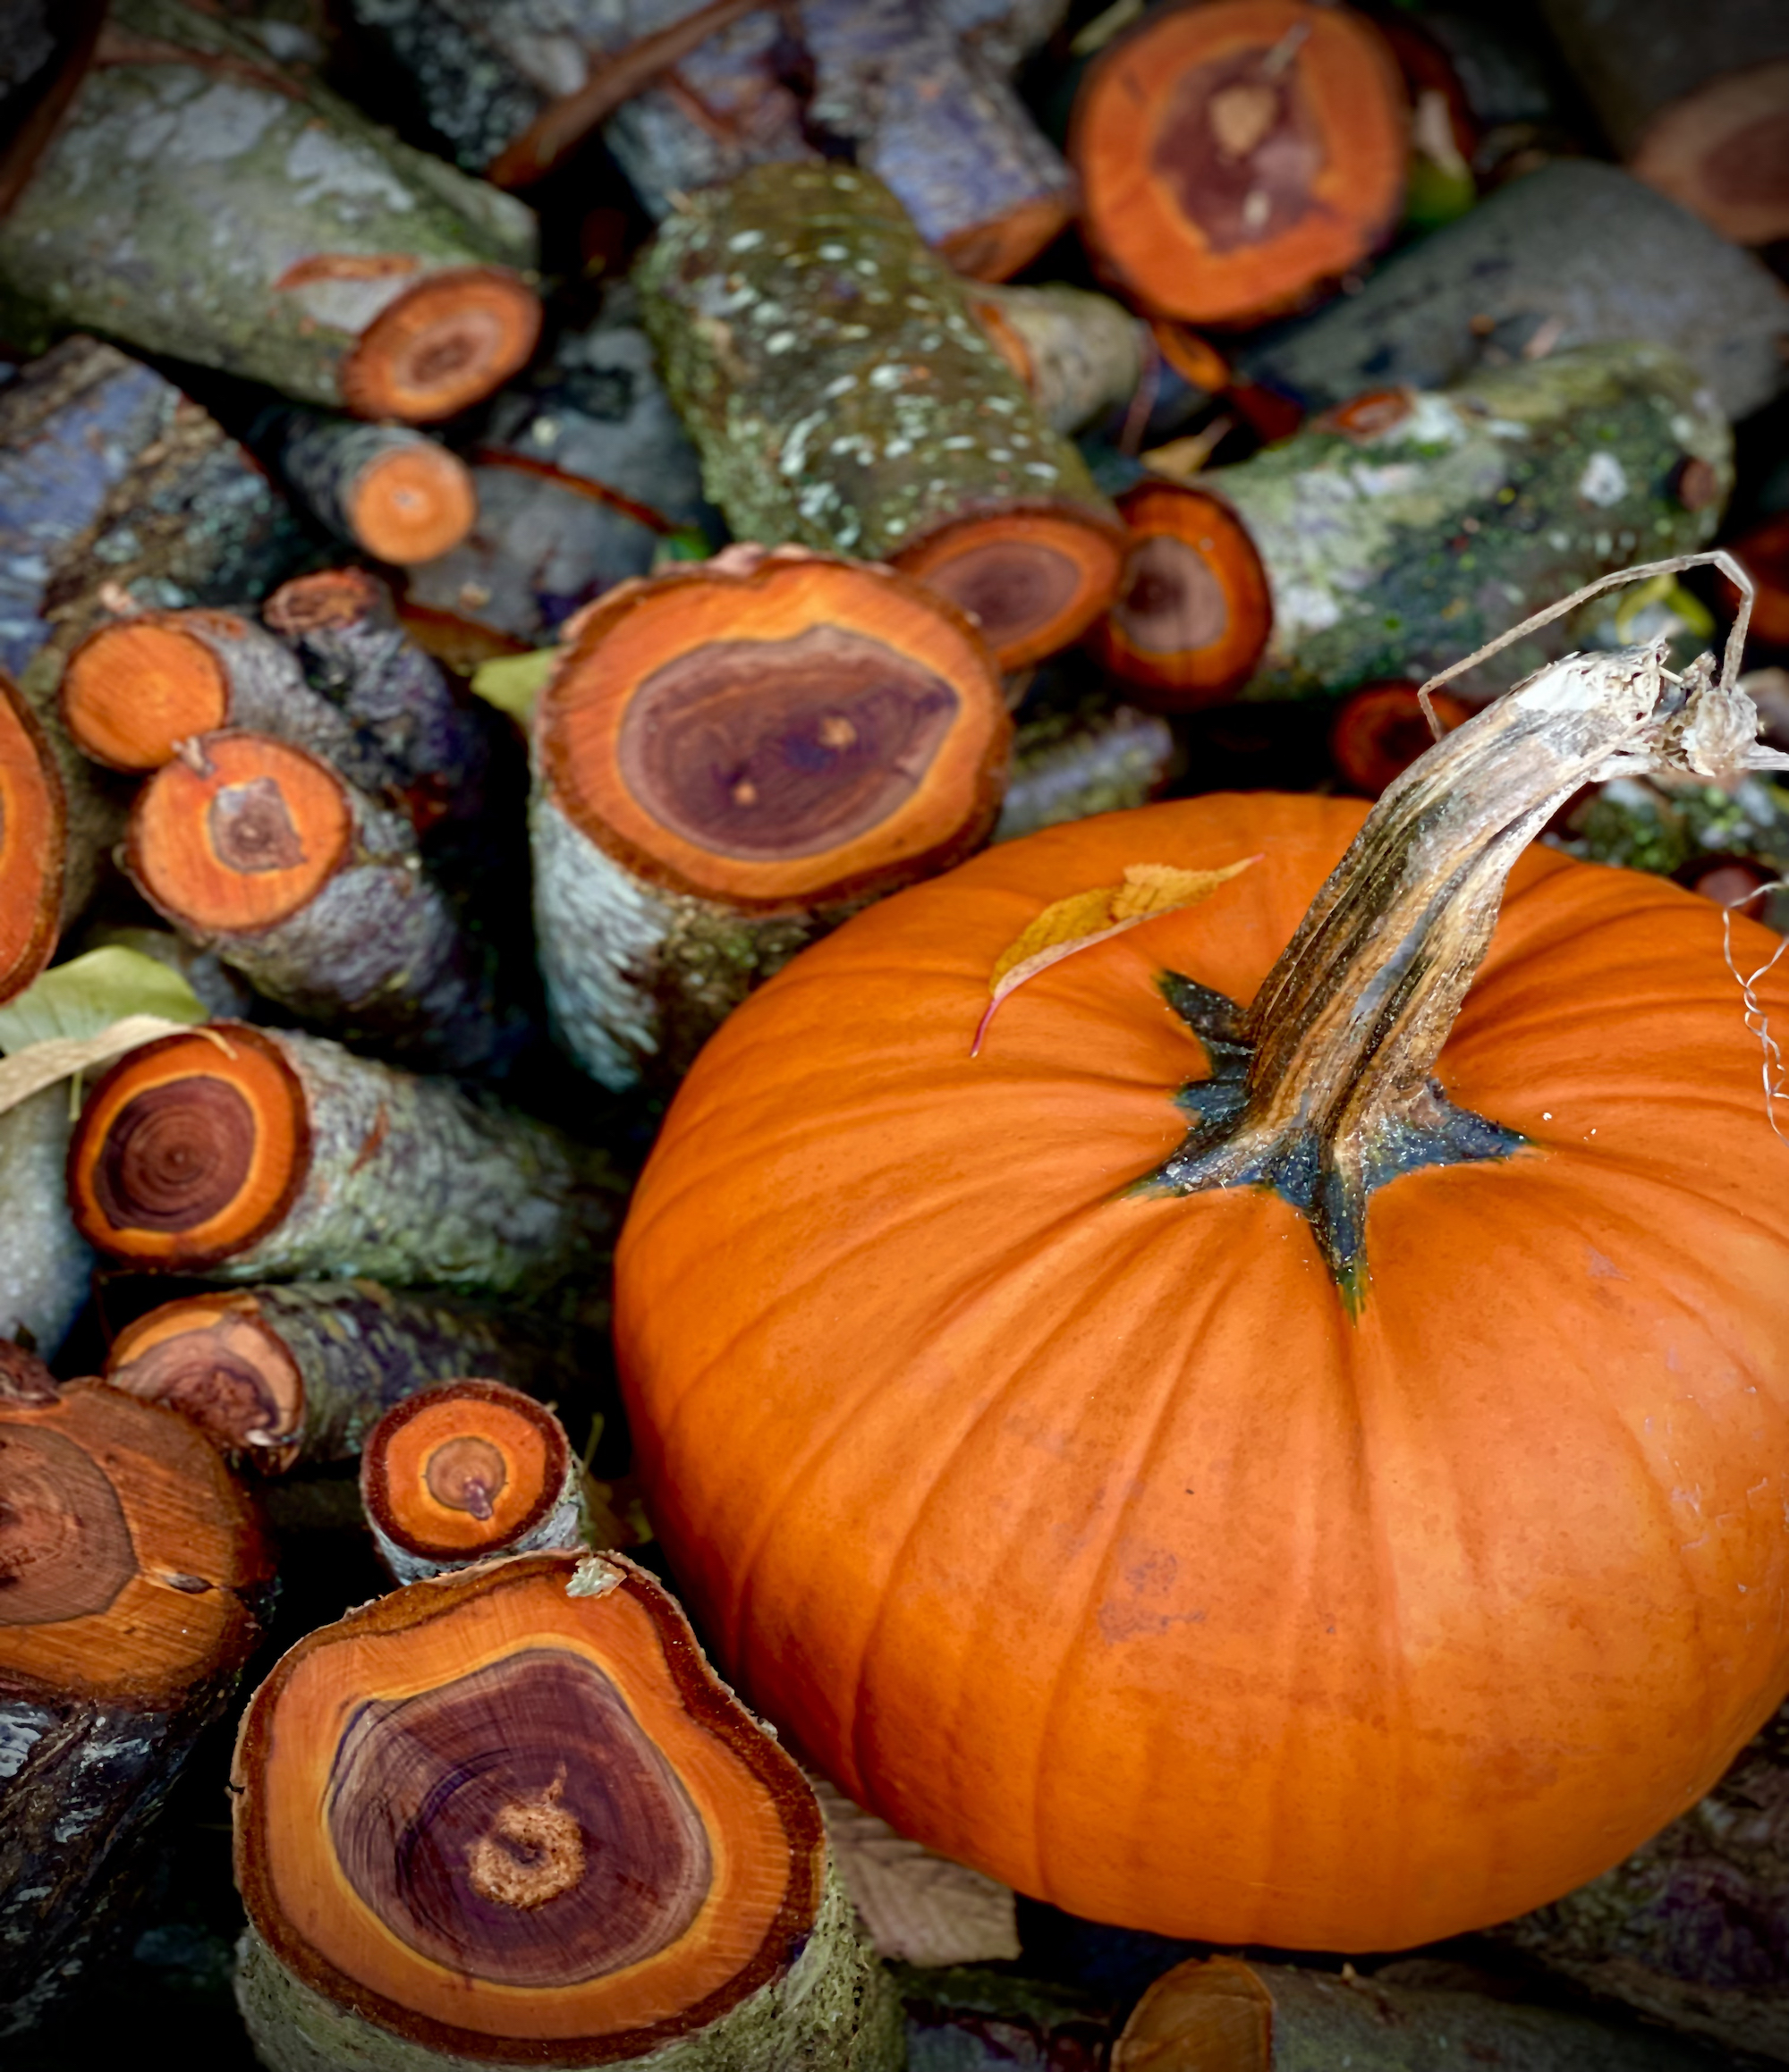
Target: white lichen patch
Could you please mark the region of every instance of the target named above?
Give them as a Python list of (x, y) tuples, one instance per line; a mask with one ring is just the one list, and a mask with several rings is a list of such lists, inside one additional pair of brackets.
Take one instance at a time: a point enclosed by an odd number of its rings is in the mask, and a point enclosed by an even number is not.
[(319, 127), (304, 127), (285, 156), (285, 170), (300, 207), (309, 207), (327, 198), (374, 202), (398, 214), (408, 213), (415, 206), (411, 194), (377, 158)]
[(1581, 499), (1599, 508), (1608, 508), (1627, 495), (1629, 486), (1626, 472), (1618, 458), (1608, 452), (1599, 451), (1591, 455), (1578, 479), (1577, 491)]

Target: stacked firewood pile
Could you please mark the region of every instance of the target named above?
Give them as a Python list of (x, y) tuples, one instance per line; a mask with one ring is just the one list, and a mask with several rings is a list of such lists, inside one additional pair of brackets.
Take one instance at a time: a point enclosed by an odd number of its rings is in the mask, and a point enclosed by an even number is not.
[[(1269, 0), (0, 0), (0, 2056), (24, 2072), (73, 2072), (159, 2033), (215, 2067), (430, 2072), (471, 2065), (1166, 2072), (1505, 2065), (1530, 2072), (1789, 2063), (1789, 1736), (1779, 1662), (1729, 1703), (1706, 1645), (1709, 1763), (1599, 1748), (1649, 1777), (1559, 1876), (1500, 1864), (1478, 1892), (1411, 1888), (1402, 1912), (1310, 1891), (1289, 1812), (1277, 1914), (1126, 1897), (1127, 1859), (1046, 1866), (927, 1807), (884, 1746), (937, 1722), (876, 1709), (873, 1619), (841, 1696), (832, 1648), (775, 1596), (767, 1543), (808, 1518), (813, 1587), (979, 1527), (788, 1492), (752, 1527), (725, 1447), (699, 1498), (674, 1464), (728, 1374), (800, 1366), (800, 1306), (865, 1295), (862, 1350), (878, 1355), (878, 1269), (813, 1214), (816, 1273), (733, 1331), (704, 1276), (763, 1274), (784, 1163), (753, 1204), (733, 1144), (770, 1103), (755, 994), (794, 1000), (872, 915), (925, 914), (971, 858), (1012, 917), (958, 1048), (968, 1061), (1007, 995), (1070, 951), (1244, 886), (1278, 833), (1184, 857), (1154, 833), (1025, 905), (1021, 838), (1213, 792), (1325, 794), (1301, 909), (1380, 794), (1567, 654), (1639, 651), (1673, 718), (1653, 758), (1585, 752), (1522, 824), (1562, 856), (1649, 875), (1658, 911), (1711, 927), (1757, 1129), (1788, 1135), (1768, 964), (1789, 907), (1789, 13), (1755, 0), (1355, 6)], [(1196, 1163), (1273, 1046), (1217, 985), (1166, 972), (1144, 989), (1211, 1076), (1169, 1093)], [(1207, 1618), (1167, 1604), (1175, 1557), (1144, 1550), (1064, 1619), (1110, 1641), (1114, 1746), (1152, 1747), (1115, 1645)], [(649, 1316), (610, 1325), (686, 1196), (747, 1205), (665, 1290), (692, 1364)], [(1296, 1172), (1304, 1153), (1237, 1178), (1300, 1202), (1356, 1326), (1364, 1209)], [(1525, 1140), (1440, 1099), (1378, 1160), (1497, 1160)], [(900, 1110), (847, 1155), (815, 1124), (800, 1159), (900, 1205)], [(1003, 1727), (940, 1701), (956, 1792), (1005, 1804)], [(673, 1113), (677, 1177), (629, 1202), (669, 1104), (724, 1022), (733, 1057)], [(812, 1428), (744, 1385), (722, 1431), (804, 1464)], [(1554, 1774), (1510, 1700), (1512, 1755), (1479, 1779), (1486, 1803), (1544, 1797)], [(873, 1117), (890, 1038), (869, 1008), (835, 1032)], [(1743, 693), (1700, 667), (1741, 610), (1754, 589)], [(979, 1281), (913, 1370), (968, 1361)], [(1788, 1279), (1779, 1205), (1732, 1275)], [(1029, 1574), (1073, 1556), (1048, 1506), (1022, 1528)], [(890, 921), (886, 940), (929, 972), (951, 946)], [(961, 1438), (1025, 1414), (990, 1385)], [(1717, 754), (1700, 716), (1718, 696), (1746, 722)], [(1556, 617), (1536, 616), (1605, 576), (1657, 565)], [(975, 1653), (1008, 1649), (997, 1605), (974, 1615)], [(1115, 1820), (1130, 1783), (1063, 1791)], [(1756, 1623), (1782, 1628), (1780, 1543)], [(807, 1128), (797, 1058), (779, 1127)]]

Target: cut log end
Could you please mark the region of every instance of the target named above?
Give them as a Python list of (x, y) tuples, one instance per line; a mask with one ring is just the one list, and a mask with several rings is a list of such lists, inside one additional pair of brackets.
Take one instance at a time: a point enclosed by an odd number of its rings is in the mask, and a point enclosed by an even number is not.
[(1073, 216), (1069, 196), (1046, 194), (1019, 205), (999, 217), (962, 228), (945, 238), (937, 249), (955, 271), (971, 279), (992, 283), (1005, 282), (1022, 270), (1066, 229)]
[(122, 1059), (92, 1091), (70, 1146), (70, 1204), (77, 1228), (97, 1249), (145, 1270), (188, 1271), (219, 1263), (249, 1247), (279, 1222), (303, 1182), (311, 1150), (303, 1087), (275, 1044), (244, 1024), (222, 1023), (212, 1029), (159, 1039)]
[(780, 1974), (817, 1924), (826, 1851), (817, 1809), (794, 1765), (715, 1681), (677, 1609), (652, 1580), (621, 1560), (533, 1555), (412, 1586), (309, 1636), (281, 1661), (246, 1713), (235, 1759), (237, 1873), (252, 1926), (287, 1975), (389, 2034), (475, 2061), (596, 2063), (638, 2056), (712, 2024)]
[(564, 1431), (556, 1417), (533, 1399), (498, 1383), (471, 1378), (429, 1389), (392, 1408), (369, 1434), (361, 1458), (361, 1492), (369, 1519), (403, 1553), (420, 1561), (464, 1563), (512, 1547), (539, 1527), (560, 1502), (571, 1461)]
[(189, 933), (201, 937), (267, 929), (303, 909), (347, 859), (355, 822), (345, 788), (336, 773), (309, 753), (263, 735), (234, 731), (200, 736), (148, 781), (133, 808), (126, 851), (130, 872), (153, 903)]
[(169, 761), (180, 741), (222, 727), (228, 715), (230, 686), (225, 665), (203, 639), (182, 627), (172, 614), (148, 614), (100, 627), (82, 642), (70, 658), (60, 689), (63, 716), (70, 735), (85, 755), (106, 766), (133, 774), (158, 769)]
[(284, 582), (268, 599), (262, 612), (267, 624), (276, 632), (293, 639), (314, 631), (352, 627), (388, 609), (390, 597), (385, 585), (369, 571), (353, 566), (318, 571)]
[(1166, 2072), (1189, 2063), (1217, 2072), (1270, 2072), (1275, 2059), (1274, 1998), (1247, 1963), (1218, 1956), (1201, 1964), (1183, 1964), (1157, 1981), (1140, 2000), (1112, 2052), (1114, 2072)]
[(300, 1370), (277, 1336), (259, 1319), (253, 1295), (191, 1297), (163, 1305), (125, 1328), (113, 1346), (106, 1378), (114, 1387), (181, 1412), (222, 1449), (268, 1474), (281, 1472), (294, 1457), (306, 1405)]
[(374, 558), (397, 566), (423, 562), (449, 552), (464, 539), (476, 520), (479, 507), (471, 473), (458, 457), (433, 443), (393, 447), (371, 459), (354, 478), (344, 497), (344, 512), (356, 542)]
[(216, 1674), (222, 1662), (240, 1662), (256, 1633), (243, 1599), (268, 1577), (268, 1559), (248, 1500), (215, 1450), (183, 1419), (158, 1407), (137, 1401), (95, 1380), (72, 1383), (47, 1401), (0, 1400), (0, 1658), (9, 1681), (54, 1693), (151, 1708), (167, 1705)]
[(1789, 647), (1789, 512), (1763, 521), (1731, 543), (1733, 553), (1753, 579), (1754, 590), (1751, 631), (1753, 639), (1772, 647)]
[(1789, 237), (1789, 57), (1719, 76), (1667, 107), (1641, 139), (1629, 163), (1632, 171), (1739, 243), (1758, 245)]
[(339, 370), (343, 397), (349, 410), (369, 419), (391, 418), (405, 422), (434, 422), (449, 417), (488, 396), (526, 363), (538, 339), (543, 315), (538, 297), (519, 277), (494, 267), (449, 268), (429, 275), (381, 311)]
[(1149, 696), (1147, 701), (1172, 710), (1219, 702), (1246, 680), (1269, 639), (1272, 623), (1270, 592), (1260, 558), (1242, 523), (1220, 500), (1195, 487), (1144, 481), (1118, 500), (1132, 539), (1118, 597), (1090, 643), (1103, 664)]
[[(1420, 705), (1417, 682), (1398, 681), (1366, 685), (1351, 694), (1340, 706), (1330, 732), (1330, 752), (1339, 774), (1351, 788), (1376, 799), (1398, 775), (1432, 746), (1435, 738)], [(1445, 732), (1453, 730), (1471, 715), (1468, 706), (1444, 691), (1431, 694), (1431, 706)]]
[(543, 765), (558, 804), (598, 846), (672, 889), (759, 908), (808, 901), (889, 879), (946, 848), (963, 854), (991, 822), (1008, 735), (997, 681), (983, 647), (954, 611), (898, 576), (817, 555), (767, 558), (748, 573), (690, 571), (632, 588), (593, 613), (542, 700), (538, 721)]
[(50, 747), (36, 717), (4, 672), (0, 671), (0, 1002), (12, 998), (32, 982), (55, 952), (61, 924), (66, 828), (65, 796)]
[(1070, 151), (1084, 184), (1083, 230), (1099, 264), (1151, 313), (1191, 321), (1240, 324), (1291, 306), (1365, 258), (1397, 220), (1406, 165), (1408, 115), (1398, 71), (1384, 44), (1361, 16), (1295, 0), (1212, 0), (1155, 12), (1090, 71), (1076, 105)]
[(1124, 548), (1123, 534), (1093, 512), (1067, 505), (973, 512), (929, 533), (898, 558), (898, 567), (964, 611), (976, 622), (1004, 672), (1021, 668), (1053, 654), (1080, 637), (1107, 606), (1117, 588)]

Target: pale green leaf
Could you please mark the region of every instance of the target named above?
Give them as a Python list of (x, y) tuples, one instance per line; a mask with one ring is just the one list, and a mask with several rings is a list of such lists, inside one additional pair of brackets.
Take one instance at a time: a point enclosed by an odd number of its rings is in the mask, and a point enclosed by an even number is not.
[(193, 1025), (208, 1019), (208, 1011), (182, 975), (152, 957), (115, 944), (96, 950), (46, 970), (30, 987), (0, 1009), (0, 1052), (11, 1054), (51, 1040), (87, 1041), (129, 1017), (152, 1016), (171, 1024)]
[(493, 658), (479, 664), (473, 672), (471, 687), (475, 694), (526, 726), (536, 701), (559, 663), (561, 649), (550, 647), (522, 655)]

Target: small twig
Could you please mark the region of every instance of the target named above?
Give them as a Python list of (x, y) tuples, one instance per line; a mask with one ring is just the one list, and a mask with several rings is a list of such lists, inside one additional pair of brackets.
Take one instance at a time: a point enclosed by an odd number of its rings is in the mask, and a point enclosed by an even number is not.
[(1663, 575), (1672, 576), (1696, 566), (1717, 566), (1741, 594), (1741, 606), (1726, 641), (1719, 687), (1727, 691), (1736, 687), (1751, 613), (1754, 588), (1751, 577), (1731, 554), (1721, 548), (1632, 567), (1606, 575), (1539, 612), (1423, 683), (1418, 696), (1434, 739), (1438, 741), (1446, 732), (1432, 706), (1430, 693), (1535, 630), (1564, 615), (1607, 590)]

